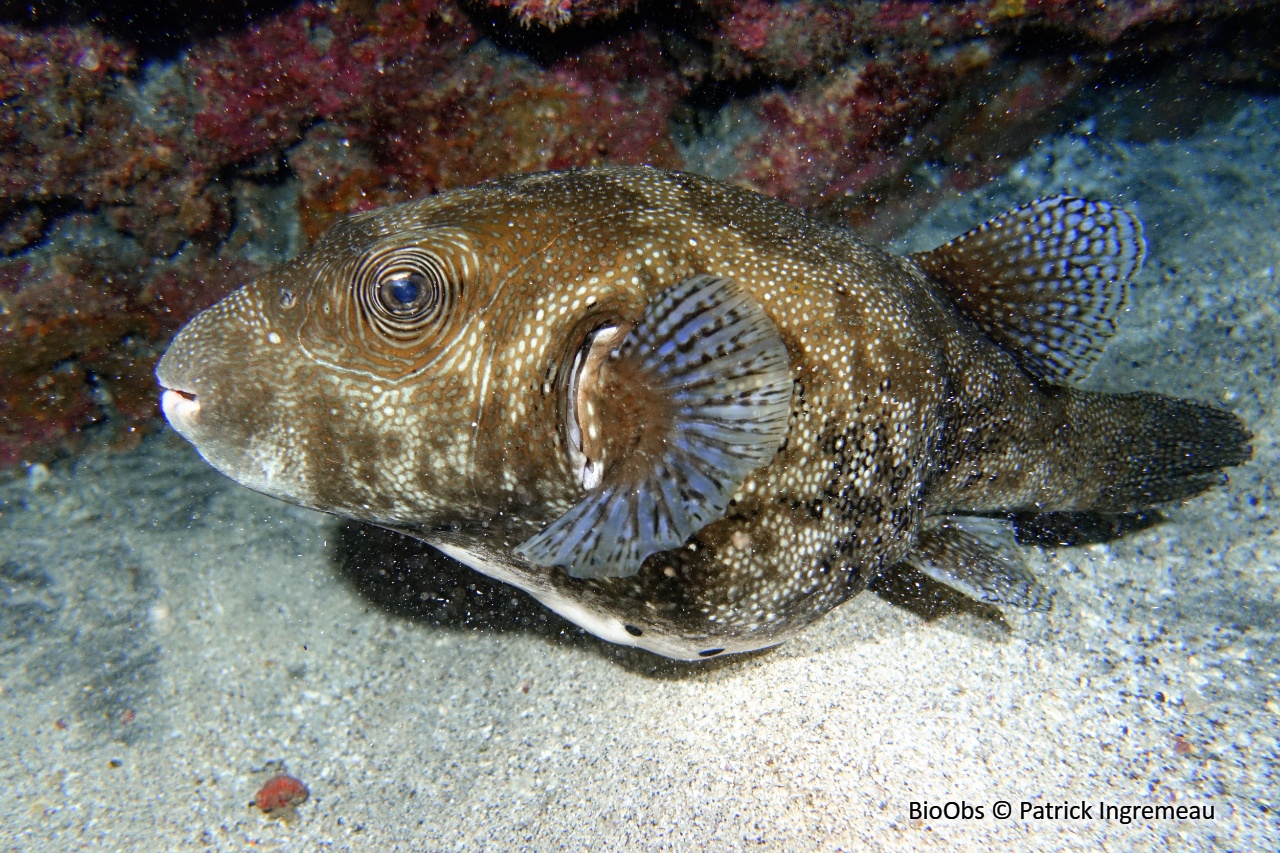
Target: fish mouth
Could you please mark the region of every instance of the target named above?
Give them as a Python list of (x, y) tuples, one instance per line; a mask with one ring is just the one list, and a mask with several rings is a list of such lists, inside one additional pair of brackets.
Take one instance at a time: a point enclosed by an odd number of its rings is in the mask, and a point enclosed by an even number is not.
[(583, 488), (589, 491), (599, 485), (603, 476), (603, 463), (590, 452), (598, 442), (596, 417), (584, 404), (584, 390), (594, 386), (602, 363), (622, 342), (627, 329), (612, 323), (606, 323), (597, 327), (586, 335), (582, 344), (576, 351), (567, 382), (564, 402), (566, 439), (572, 469), (577, 473)]
[(175, 355), (175, 349), (172, 344), (169, 349), (160, 360), (155, 369), (155, 377), (162, 390), (160, 401), (160, 407), (168, 423), (182, 435), (187, 436), (190, 429), (194, 427), (201, 409), (200, 397), (194, 387), (194, 383)]
[(181, 433), (192, 426), (199, 414), (201, 406), (197, 394), (192, 391), (182, 388), (162, 386), (163, 390), (160, 401), (162, 411), (165, 417), (172, 426)]

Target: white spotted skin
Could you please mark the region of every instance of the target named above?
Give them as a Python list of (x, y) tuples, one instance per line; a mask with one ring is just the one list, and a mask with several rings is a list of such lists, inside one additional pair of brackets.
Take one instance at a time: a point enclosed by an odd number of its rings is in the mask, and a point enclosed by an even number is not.
[[(270, 371), (252, 369), (260, 358), (270, 363), (271, 354), (281, 354), (283, 340), (278, 319), (268, 320), (258, 293), (244, 287), (206, 311), (182, 331), (183, 346), (169, 348), (164, 360), (163, 387), (198, 394), (199, 407), (186, 406), (175, 412), (166, 404), (165, 411), (173, 428), (196, 446), (209, 464), (251, 489), (305, 505), (311, 505), (312, 474), (317, 462), (309, 430), (300, 426), (309, 420), (308, 401), (288, 390), (309, 377), (308, 364), (297, 359), (281, 358)], [(254, 359), (243, 358), (253, 352)]]
[[(178, 428), (216, 468), (249, 487), (290, 501), (417, 535), (476, 568), (518, 586), (591, 632), (673, 657), (694, 658), (775, 645), (857, 592), (877, 573), (905, 558), (925, 514), (963, 508), (1069, 505), (1077, 496), (1054, 479), (1063, 462), (1020, 436), (1049, 430), (1061, 406), (1046, 405), (1032, 380), (949, 304), (912, 261), (895, 257), (774, 201), (711, 180), (650, 169), (609, 168), (511, 178), (355, 216), (336, 227), (298, 259), (249, 285), (194, 320), (176, 339), (157, 370), (161, 384), (197, 395), (199, 413)], [(732, 278), (762, 305), (787, 345), (795, 381), (789, 436), (772, 462), (747, 477), (724, 518), (701, 529), (681, 548), (656, 554), (632, 577), (581, 580), (519, 560), (512, 550), (583, 497), (582, 472), (565, 440), (564, 387), (575, 355), (591, 331), (612, 324), (626, 329), (664, 288), (700, 272)], [(352, 307), (364, 261), (410, 247), (456, 276), (446, 315), (417, 343), (388, 347)], [(968, 436), (989, 430), (981, 458), (967, 454)]]

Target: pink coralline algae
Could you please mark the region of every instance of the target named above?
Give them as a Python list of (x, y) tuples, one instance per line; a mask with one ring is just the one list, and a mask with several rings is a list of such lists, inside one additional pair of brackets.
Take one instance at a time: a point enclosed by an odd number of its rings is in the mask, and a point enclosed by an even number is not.
[(72, 204), (90, 209), (135, 203), (137, 186), (178, 174), (175, 152), (157, 133), (131, 120), (113, 100), (114, 79), (135, 69), (131, 50), (88, 31), (60, 28), (43, 35), (0, 30), (0, 159), (0, 219), (4, 219), (0, 249), (13, 252), (39, 237), (52, 209)]
[[(1124, 37), (1156, 22), (1170, 25), (1267, 5), (1263, 0), (1192, 3), (1164, 0), (1096, 4), (1065, 0), (973, 0), (966, 2), (791, 0), (704, 0), (717, 21), (708, 36), (710, 62), (703, 73), (718, 79), (775, 81), (744, 101), (760, 125), (737, 144), (734, 181), (803, 206), (829, 208), (858, 225), (871, 202), (883, 203), (910, 191), (908, 175), (927, 160), (947, 187), (970, 187), (999, 173), (1001, 160), (1050, 127), (1058, 108), (1100, 75), (1107, 61), (1150, 46)], [(1077, 47), (1069, 54), (1041, 56), (1014, 52), (1021, 39), (1054, 36)], [(1187, 36), (1185, 32), (1164, 43), (1165, 50)]]
[(611, 162), (644, 163), (673, 166), (679, 162), (667, 130), (668, 117), (684, 86), (663, 64), (656, 40), (642, 33), (601, 44), (541, 69), (524, 60), (504, 59), (461, 67), (444, 87), (421, 91), (393, 108), (376, 109), (368, 124), (371, 134), (352, 127), (352, 135), (363, 136), (382, 164), (414, 194), (469, 184), (496, 173), (523, 172)]
[(906, 148), (918, 144), (907, 138), (938, 111), (952, 84), (946, 69), (931, 69), (924, 56), (904, 57), (893, 66), (873, 62), (827, 77), (827, 85), (795, 94), (772, 93), (761, 99), (759, 107), (769, 129), (748, 147), (747, 167), (739, 177), (759, 191), (807, 206), (854, 191), (891, 173), (904, 158)]
[(187, 59), (195, 88), (206, 96), (203, 108), (193, 117), (193, 132), (205, 146), (233, 160), (240, 160), (297, 140), (303, 124), (315, 118), (332, 118), (342, 113), (364, 88), (350, 37), (342, 40), (331, 28), (330, 15), (320, 7), (308, 4), (288, 15), (257, 28), (247, 37), (225, 40), (193, 51)]
[[(1007, 157), (1052, 124), (1058, 106), (1096, 80), (1111, 59), (1204, 44), (1205, 23), (1276, 5), (1276, 0), (1122, 0), (1106, 4), (1068, 0), (695, 0), (674, 13), (667, 4), (607, 0), (341, 0), (299, 3), (242, 29), (199, 41), (170, 63), (147, 63), (131, 45), (86, 26), (31, 30), (0, 23), (0, 469), (78, 446), (89, 432), (126, 444), (156, 422), (153, 360), (177, 327), (198, 310), (351, 212), (508, 173), (607, 163), (710, 169), (740, 184), (856, 222), (870, 210), (913, 204), (911, 171), (925, 162), (943, 187), (969, 187), (998, 173)], [(1247, 82), (1275, 75), (1273, 48), (1241, 23), (1221, 66)], [(708, 131), (730, 114), (738, 118), (728, 131)], [(1018, 50), (1034, 36), (1036, 51)]]
[(269, 817), (283, 818), (294, 815), (298, 806), (305, 802), (310, 796), (309, 790), (303, 782), (295, 777), (283, 773), (272, 777), (263, 784), (255, 795), (253, 804)]
[(616, 162), (677, 167), (681, 162), (669, 134), (669, 116), (686, 89), (682, 80), (664, 65), (657, 40), (646, 33), (613, 38), (543, 68), (521, 58), (488, 54), (483, 61), (462, 62), (436, 85), (417, 88), (407, 84), (372, 93), (344, 119), (316, 131), (289, 153), (289, 161), (300, 181), (300, 218), (305, 234), (312, 239), (342, 213), (470, 184), (496, 175)]
[(296, 142), (304, 126), (317, 120), (340, 120), (390, 92), (402, 95), (415, 85), (429, 84), (476, 37), (460, 11), (437, 0), (411, 0), (380, 5), (370, 21), (332, 6), (305, 3), (239, 37), (224, 38), (191, 51), (184, 68), (206, 103), (191, 119), (195, 136), (219, 161), (236, 161)]
[(743, 77), (760, 72), (789, 79), (813, 70), (831, 70), (857, 48), (859, 33), (864, 34), (862, 17), (836, 6), (812, 2), (773, 3), (768, 0), (741, 0), (728, 6), (718, 25), (718, 30), (712, 41), (718, 74), (728, 77)]

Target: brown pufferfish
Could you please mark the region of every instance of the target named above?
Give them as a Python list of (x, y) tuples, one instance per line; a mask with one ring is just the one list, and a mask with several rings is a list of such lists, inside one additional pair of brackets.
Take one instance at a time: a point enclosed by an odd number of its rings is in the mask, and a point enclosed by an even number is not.
[(1109, 394), (1072, 389), (1100, 354), (1146, 252), (1140, 222), (1111, 204), (1063, 196), (1028, 203), (929, 253), (897, 257), (774, 200), (703, 177), (644, 168), (599, 168), (513, 177), (353, 216), (335, 226), (297, 259), (270, 271), (198, 316), (178, 334), (157, 368), (165, 416), (215, 468), (248, 487), (284, 500), (407, 533), (486, 574), (521, 588), (558, 613), (604, 639), (692, 660), (775, 645), (866, 587), (875, 576), (907, 567), (986, 603), (1047, 610), (1051, 597), (1024, 567), (1007, 518), (1078, 522), (1126, 518), (1225, 481), (1221, 471), (1250, 457), (1249, 434), (1236, 416), (1206, 405), (1151, 393)]

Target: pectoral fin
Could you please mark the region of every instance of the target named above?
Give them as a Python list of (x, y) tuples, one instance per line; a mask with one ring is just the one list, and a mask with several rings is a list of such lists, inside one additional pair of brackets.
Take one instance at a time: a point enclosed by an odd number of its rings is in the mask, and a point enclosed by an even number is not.
[(932, 579), (978, 601), (995, 605), (1010, 605), (1025, 609), (1047, 612), (1051, 607), (1052, 593), (1042, 587), (1026, 567), (1012, 538), (985, 519), (949, 517), (926, 524), (906, 562), (913, 568)]
[(605, 469), (600, 483), (575, 506), (515, 549), (517, 554), (539, 565), (564, 567), (577, 578), (625, 577), (636, 573), (649, 555), (682, 545), (694, 532), (725, 514), (733, 494), (751, 471), (771, 461), (786, 437), (792, 385), (788, 352), (775, 325), (752, 296), (729, 279), (702, 274), (680, 282), (657, 296), (600, 369), (601, 375), (579, 384), (591, 398), (579, 407), (591, 421), (582, 426), (584, 449), (590, 462)]

